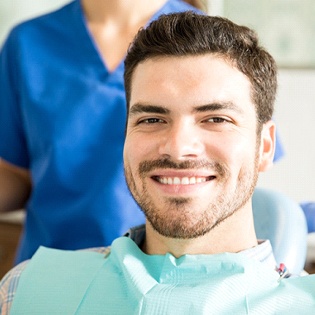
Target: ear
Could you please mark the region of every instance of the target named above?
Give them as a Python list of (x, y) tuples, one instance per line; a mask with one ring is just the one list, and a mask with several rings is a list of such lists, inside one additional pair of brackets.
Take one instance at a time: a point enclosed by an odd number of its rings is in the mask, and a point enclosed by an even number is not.
[(273, 160), (275, 151), (276, 140), (276, 128), (275, 123), (271, 120), (264, 124), (261, 132), (260, 155), (259, 172), (263, 172), (269, 169), (273, 164)]

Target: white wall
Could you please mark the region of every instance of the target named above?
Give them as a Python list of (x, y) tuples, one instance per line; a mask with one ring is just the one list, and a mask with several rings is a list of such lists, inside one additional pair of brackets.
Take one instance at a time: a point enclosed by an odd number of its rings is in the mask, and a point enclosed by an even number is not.
[[(279, 91), (277, 100), (275, 117), (278, 125), (282, 141), (285, 147), (286, 155), (283, 159), (276, 163), (272, 169), (260, 177), (259, 185), (283, 191), (297, 201), (311, 200), (315, 201), (315, 133), (314, 129), (315, 111), (315, 71), (280, 70), (279, 77)], [(56, 8), (71, 1), (69, 0), (0, 0), (0, 44), (10, 28), (17, 22), (25, 19)], [(212, 0), (212, 14), (219, 13), (222, 9), (222, 0)]]
[(70, 2), (70, 0), (0, 0), (0, 43), (2, 43), (7, 34), (8, 30), (16, 23), (43, 13), (50, 11), (59, 7), (63, 4)]
[(315, 70), (280, 70), (279, 77), (279, 88), (277, 100), (275, 117), (282, 140), (285, 148), (286, 154), (284, 158), (275, 164), (273, 168), (261, 176), (259, 183), (262, 186), (278, 189), (285, 192), (297, 201), (315, 200), (315, 106)]

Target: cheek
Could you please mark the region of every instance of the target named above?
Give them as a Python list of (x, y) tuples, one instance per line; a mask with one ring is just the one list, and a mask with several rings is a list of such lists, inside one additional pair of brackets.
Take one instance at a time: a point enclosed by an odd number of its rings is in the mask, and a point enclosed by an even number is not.
[(124, 145), (123, 157), (124, 161), (124, 166), (126, 170), (128, 168), (129, 173), (133, 167), (132, 166), (132, 160), (129, 158), (132, 157), (134, 155), (133, 152), (134, 147), (131, 142), (126, 139)]
[(130, 169), (128, 170), (133, 169), (133, 162), (134, 164), (132, 157), (134, 157), (135, 153), (134, 154), (135, 147), (130, 141), (126, 141), (124, 147), (124, 163), (125, 167), (127, 167)]
[(136, 133), (129, 137), (128, 141), (125, 146), (126, 148), (126, 155), (128, 155), (129, 160), (131, 159), (139, 162), (152, 159), (157, 158), (156, 153), (157, 155), (159, 144), (159, 139), (149, 134), (150, 135), (143, 134), (138, 136)]
[(231, 169), (236, 168), (241, 168), (244, 164), (248, 164), (255, 159), (256, 147), (256, 138), (247, 137), (238, 135), (239, 136), (224, 136), (218, 137), (217, 141), (212, 141), (208, 143), (208, 156), (213, 159), (217, 159), (227, 165), (227, 167)]
[(151, 137), (148, 142), (145, 136), (138, 137), (136, 133), (134, 133), (127, 136), (124, 147), (124, 161), (125, 165), (129, 167), (134, 174), (139, 167), (139, 165), (142, 161), (151, 159), (154, 151), (154, 146), (156, 143)]

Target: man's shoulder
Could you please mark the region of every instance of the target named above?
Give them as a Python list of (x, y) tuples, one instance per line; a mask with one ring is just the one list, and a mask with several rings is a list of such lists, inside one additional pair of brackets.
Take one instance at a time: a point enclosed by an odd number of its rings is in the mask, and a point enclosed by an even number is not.
[[(28, 260), (19, 264), (9, 271), (0, 282), (0, 315), (9, 314), (10, 309), (22, 275), (29, 265), (32, 260)], [(56, 259), (67, 254), (73, 254), (74, 259), (82, 253), (94, 253), (101, 254), (101, 258), (107, 256), (110, 252), (110, 247), (94, 247), (96, 248), (91, 248), (74, 251), (59, 250), (47, 248), (41, 248), (34, 254), (36, 255), (44, 250), (46, 255), (48, 252), (52, 258), (55, 255)]]
[(8, 272), (0, 282), (0, 314), (2, 315), (9, 314), (10, 308), (13, 301), (16, 290), (22, 273), (25, 269), (28, 264), (28, 260), (21, 263)]

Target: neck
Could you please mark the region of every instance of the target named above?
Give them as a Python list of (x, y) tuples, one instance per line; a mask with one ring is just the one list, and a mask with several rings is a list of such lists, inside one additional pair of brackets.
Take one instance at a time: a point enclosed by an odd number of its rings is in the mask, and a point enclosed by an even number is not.
[(146, 24), (160, 7), (162, 7), (167, 0), (94, 0), (82, 0), (82, 5), (88, 28), (91, 34), (101, 56), (109, 71), (114, 71), (123, 59), (130, 43), (139, 29)]
[(225, 252), (236, 253), (253, 247), (257, 245), (257, 240), (254, 227), (251, 204), (251, 200), (247, 205), (218, 225), (205, 235), (194, 239), (176, 239), (165, 237), (155, 231), (149, 222), (146, 223), (146, 239), (142, 249), (145, 253), (163, 255), (167, 253), (170, 253), (177, 258), (187, 254), (193, 255), (204, 254), (216, 254)]
[(82, 0), (82, 4), (85, 15), (88, 23), (108, 23), (135, 24), (143, 24), (142, 21), (147, 20), (160, 8), (165, 4), (167, 0), (134, 0), (130, 1), (124, 0)]

